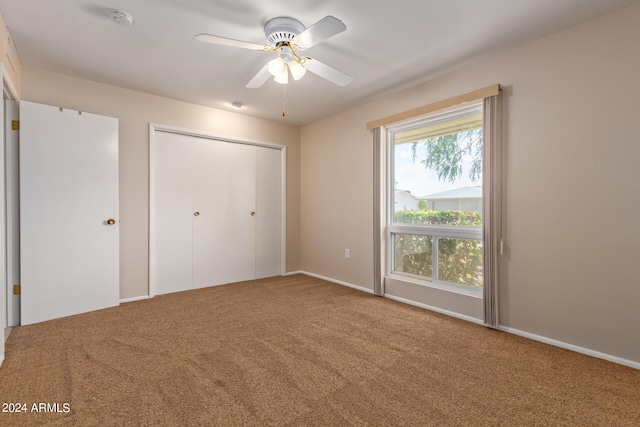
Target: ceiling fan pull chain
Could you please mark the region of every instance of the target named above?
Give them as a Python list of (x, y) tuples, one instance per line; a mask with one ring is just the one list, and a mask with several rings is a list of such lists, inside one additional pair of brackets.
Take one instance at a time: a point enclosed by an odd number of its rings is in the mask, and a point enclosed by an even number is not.
[(283, 90), (282, 103), (282, 116), (285, 117), (286, 115), (285, 107), (286, 97), (286, 86), (288, 85), (282, 85)]

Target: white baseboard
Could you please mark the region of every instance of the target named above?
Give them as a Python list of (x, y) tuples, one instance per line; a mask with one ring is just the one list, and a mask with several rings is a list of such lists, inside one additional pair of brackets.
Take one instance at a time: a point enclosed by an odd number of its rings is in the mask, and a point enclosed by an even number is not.
[[(630, 360), (567, 343), (557, 340), (534, 334), (503, 326), (499, 326), (498, 330), (520, 336), (529, 339), (572, 351), (605, 360), (625, 366), (640, 370), (640, 362)], [(442, 309), (391, 295), (385, 294), (384, 297), (393, 300), (429, 310), (471, 322), (480, 325), (484, 324), (481, 320)], [(323, 276), (303, 271), (288, 273), (286, 274), (303, 274), (345, 286), (372, 294), (373, 290)]]
[(368, 293), (373, 294), (373, 290), (346, 282), (319, 275), (303, 271), (301, 271), (296, 274), (302, 274), (320, 279), (334, 283)]
[(284, 276), (289, 276), (299, 274), (306, 274), (303, 271), (299, 270), (298, 271), (288, 272), (285, 273)]
[(637, 362), (589, 349), (542, 336), (499, 325), (498, 329), (502, 331), (547, 344), (601, 359), (640, 370), (640, 362)]
[(143, 300), (145, 300), (151, 298), (147, 295), (145, 295), (143, 296), (133, 297), (119, 300), (120, 304), (125, 303)]

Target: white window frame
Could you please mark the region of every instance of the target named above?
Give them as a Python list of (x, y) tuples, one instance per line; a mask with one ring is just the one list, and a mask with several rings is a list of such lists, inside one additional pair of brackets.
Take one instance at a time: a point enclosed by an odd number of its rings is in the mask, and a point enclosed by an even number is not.
[[(386, 241), (387, 241), (385, 258), (387, 275), (409, 281), (415, 284), (432, 287), (476, 297), (483, 297), (483, 288), (473, 288), (458, 284), (437, 280), (438, 258), (438, 250), (437, 239), (446, 238), (480, 241), (483, 245), (483, 227), (475, 227), (407, 224), (394, 223), (394, 182), (395, 178), (394, 167), (395, 163), (394, 154), (394, 134), (433, 124), (444, 122), (467, 115), (479, 113), (483, 114), (483, 100), (478, 100), (464, 105), (440, 111), (403, 122), (386, 128), (386, 153), (387, 163), (385, 192), (387, 209), (386, 214)], [(394, 258), (394, 238), (395, 234), (409, 234), (432, 237), (432, 278), (423, 277), (393, 270)], [(483, 169), (486, 167), (483, 154)], [(485, 185), (483, 173), (483, 186)]]

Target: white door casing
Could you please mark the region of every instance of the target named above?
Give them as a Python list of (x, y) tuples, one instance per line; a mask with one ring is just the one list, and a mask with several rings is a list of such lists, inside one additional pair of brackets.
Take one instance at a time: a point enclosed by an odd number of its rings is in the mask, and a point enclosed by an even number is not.
[(0, 244), (5, 251), (1, 264), (0, 272), (3, 276), (0, 297), (0, 317), (2, 325), (0, 325), (0, 366), (5, 358), (5, 343), (7, 328), (17, 325), (20, 319), (15, 319), (20, 309), (14, 305), (19, 302), (19, 296), (15, 296), (13, 292), (13, 284), (19, 284), (19, 265), (15, 264), (19, 257), (17, 253), (19, 246), (17, 239), (19, 235), (14, 228), (18, 224), (16, 217), (18, 212), (17, 197), (18, 182), (17, 178), (18, 164), (17, 150), (18, 132), (12, 125), (14, 120), (18, 121), (18, 113), (15, 87), (4, 71), (4, 66), (0, 62), (0, 76), (2, 76), (3, 94), (3, 102), (0, 106), (2, 121), (0, 121), (0, 133), (3, 137), (2, 152), (4, 160), (0, 165), (0, 175), (4, 181), (2, 187), (2, 202), (5, 208), (0, 212), (3, 235), (0, 239)]
[[(0, 123), (0, 133), (2, 136), (2, 148), (0, 157), (3, 157), (0, 163), (0, 181), (2, 181), (0, 201), (2, 208), (0, 211), (0, 248), (7, 248), (6, 225), (6, 218), (5, 214), (6, 200), (4, 189), (6, 172), (6, 167), (4, 161), (4, 156), (6, 144), (6, 135), (5, 131), (6, 123), (4, 110), (5, 104), (4, 101), (0, 106), (0, 112), (3, 119)], [(0, 289), (2, 289), (0, 297), (0, 367), (5, 359), (5, 328), (9, 326), (8, 307), (9, 298), (7, 292), (7, 286), (6, 282), (7, 276), (5, 275), (7, 263), (3, 253), (0, 259), (0, 275), (2, 275), (0, 282)], [(0, 63), (0, 76), (3, 76), (3, 68)], [(3, 92), (3, 99), (5, 98)]]
[[(20, 322), (24, 325), (118, 305), (119, 301), (118, 120), (113, 118), (22, 101), (20, 105), (21, 125), (20, 157), (21, 265), (22, 294)], [(109, 219), (116, 221), (109, 225)]]
[(7, 284), (6, 292), (7, 298), (7, 326), (12, 327), (20, 324), (20, 295), (14, 293), (13, 287), (20, 284), (20, 252), (19, 189), (19, 130), (12, 128), (11, 122), (18, 119), (18, 103), (13, 99), (5, 99), (5, 140), (6, 214)]

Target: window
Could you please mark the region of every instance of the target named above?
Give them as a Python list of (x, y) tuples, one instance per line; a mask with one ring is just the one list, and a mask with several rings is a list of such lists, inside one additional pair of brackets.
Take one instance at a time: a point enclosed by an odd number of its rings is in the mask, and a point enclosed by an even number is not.
[[(372, 131), (373, 141), (374, 186), (373, 215), (373, 288), (376, 295), (386, 296), (473, 321), (481, 321), (488, 327), (497, 328), (499, 323), (497, 274), (503, 246), (504, 229), (502, 200), (504, 155), (501, 148), (502, 122), (500, 84), (489, 86), (384, 117), (367, 123), (367, 129)], [(414, 190), (410, 179), (412, 167), (419, 175)]]
[(390, 274), (408, 277), (432, 286), (449, 288), (474, 295), (481, 295), (483, 284), (483, 229), (482, 225), (483, 191), (483, 119), (482, 102), (476, 102), (458, 108), (387, 128), (388, 187), (387, 242), (388, 240), (387, 270)]

